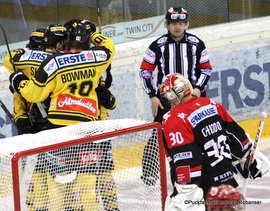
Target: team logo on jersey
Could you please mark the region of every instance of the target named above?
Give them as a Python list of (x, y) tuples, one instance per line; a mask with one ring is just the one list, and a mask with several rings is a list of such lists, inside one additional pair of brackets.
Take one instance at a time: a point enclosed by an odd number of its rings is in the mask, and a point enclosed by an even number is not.
[(189, 121), (192, 125), (194, 127), (199, 123), (204, 120), (215, 115), (218, 115), (217, 108), (211, 105), (207, 105), (198, 109), (191, 113), (189, 117), (188, 118)]
[(37, 51), (32, 51), (31, 55), (29, 59), (30, 60), (41, 62), (45, 60), (50, 54), (46, 53), (47, 52)]
[(67, 94), (63, 94), (59, 96), (58, 95), (57, 104), (57, 110), (61, 110), (72, 111), (80, 113), (83, 113), (93, 117), (97, 118), (97, 104), (95, 100), (87, 98), (78, 98), (74, 96)]
[(56, 69), (57, 71), (57, 65), (54, 59), (50, 60), (44, 67), (44, 70), (47, 74), (49, 76), (55, 72)]
[(93, 54), (93, 51), (82, 51), (81, 53), (73, 54), (66, 54), (56, 57), (56, 59), (57, 63), (60, 68), (67, 66), (69, 66), (75, 64), (77, 65), (90, 62), (95, 61), (95, 58)]

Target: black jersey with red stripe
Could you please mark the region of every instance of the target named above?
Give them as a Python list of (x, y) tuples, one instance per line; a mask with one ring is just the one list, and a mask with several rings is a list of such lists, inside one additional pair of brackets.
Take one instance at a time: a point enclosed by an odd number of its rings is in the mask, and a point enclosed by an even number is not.
[(176, 106), (163, 116), (163, 129), (170, 156), (172, 159), (175, 175), (175, 179), (178, 183), (191, 184), (198, 184), (206, 192), (210, 186), (216, 186), (222, 183), (232, 184), (235, 188), (238, 184), (234, 178), (232, 161), (243, 157), (247, 151), (251, 148), (252, 144), (248, 139), (244, 131), (233, 119), (222, 105), (208, 98), (193, 98)]

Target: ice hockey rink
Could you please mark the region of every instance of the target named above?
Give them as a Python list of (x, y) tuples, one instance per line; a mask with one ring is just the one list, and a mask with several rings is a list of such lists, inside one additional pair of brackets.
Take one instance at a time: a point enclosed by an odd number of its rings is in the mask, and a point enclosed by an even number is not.
[[(146, 112), (149, 118), (150, 113), (149, 108), (141, 105), (144, 103), (149, 103), (148, 99), (140, 88), (134, 91), (131, 87), (136, 86), (140, 87), (140, 82), (138, 78), (133, 82), (134, 78), (143, 54), (147, 46), (150, 43), (148, 39), (143, 46), (137, 43), (138, 48), (135, 44), (125, 44), (125, 49), (122, 48), (122, 45), (117, 46), (119, 54), (118, 53), (113, 64), (115, 76), (113, 90), (114, 88), (118, 99), (120, 108), (127, 108), (128, 104), (131, 108), (112, 113), (112, 119), (120, 118), (124, 111), (126, 116), (131, 116), (138, 119), (144, 119)], [(212, 47), (211, 51), (213, 58), (213, 65), (215, 70), (224, 70), (224, 72), (232, 68), (238, 69), (241, 75), (244, 79), (244, 73), (246, 69), (240, 68), (242, 58), (250, 55), (251, 59), (246, 59), (243, 66), (247, 67), (252, 65), (265, 66), (268, 64), (269, 44), (269, 39), (266, 42), (257, 40), (251, 43), (247, 36), (242, 36), (248, 41), (244, 44), (241, 44), (242, 48), (234, 46), (233, 50), (228, 45), (226, 50), (222, 46), (222, 50), (215, 45), (221, 42), (218, 36), (213, 41), (209, 41), (209, 36), (204, 38), (198, 29), (193, 33), (197, 34), (206, 41), (207, 46)], [(267, 173), (262, 179), (254, 180), (249, 179), (246, 192), (246, 200), (244, 201), (247, 211), (270, 211), (270, 173)], [(135, 197), (140, 190), (135, 182), (133, 185), (123, 185), (128, 191), (129, 195), (134, 196), (134, 199), (124, 196), (119, 189), (119, 200), (124, 203), (120, 210), (123, 211), (152, 211), (147, 205), (161, 203), (152, 198), (151, 193), (155, 187), (143, 187), (150, 193), (147, 197), (139, 201)], [(263, 129), (269, 136), (263, 136), (258, 145), (259, 150), (265, 154), (270, 160), (270, 129), (268, 123)], [(1, 89), (7, 89), (9, 84), (7, 80), (2, 80), (3, 77), (8, 78), (8, 73), (4, 71), (5, 77), (0, 70), (0, 94), (1, 98), (10, 109), (12, 108), (12, 102), (2, 98), (9, 94)], [(258, 114), (258, 110), (266, 109), (269, 110), (269, 87), (267, 86), (264, 100), (255, 108), (249, 109)], [(233, 116), (252, 116), (252, 112), (244, 109), (232, 109), (231, 111)], [(3, 130), (10, 130), (10, 124), (2, 124), (0, 120), (0, 135), (9, 136)], [(244, 86), (244, 82), (241, 82), (241, 90), (238, 92), (242, 94), (242, 98), (246, 97), (245, 93), (253, 93)], [(215, 84), (214, 80), (212, 89), (217, 89), (220, 95), (228, 94), (225, 89), (223, 90)], [(244, 31), (244, 27), (239, 27), (235, 27), (235, 30), (231, 29), (233, 36), (237, 37), (235, 32), (249, 33)], [(170, 180), (169, 171), (167, 171), (167, 176), (168, 194), (171, 194), (172, 186)], [(252, 137), (255, 137), (258, 121), (249, 123), (254, 130)], [(244, 179), (237, 177), (239, 184), (239, 191), (243, 187)], [(263, 55), (257, 59), (256, 63), (252, 61), (253, 57), (252, 56), (256, 51), (256, 56)], [(225, 38), (226, 44), (231, 43), (237, 42), (231, 38)], [(264, 39), (266, 34), (262, 33), (258, 35), (252, 34), (253, 38), (257, 35)], [(261, 78), (265, 83), (270, 84), (267, 80), (267, 76)], [(134, 101), (134, 95), (138, 104), (129, 104)], [(253, 25), (245, 27), (247, 29), (256, 27)], [(262, 28), (263, 22), (261, 21), (258, 27)], [(130, 82), (130, 86), (126, 87), (126, 81)], [(228, 34), (225, 32), (221, 35), (224, 36)], [(257, 53), (257, 47), (261, 50)], [(135, 52), (137, 55), (130, 55)], [(270, 25), (265, 23), (265, 27)], [(223, 28), (224, 31), (229, 29)], [(126, 56), (125, 60), (121, 59)], [(268, 45), (265, 48), (265, 43)], [(236, 52), (231, 52), (235, 49)], [(0, 107), (0, 112), (3, 112)], [(139, 176), (139, 174), (134, 176)]]

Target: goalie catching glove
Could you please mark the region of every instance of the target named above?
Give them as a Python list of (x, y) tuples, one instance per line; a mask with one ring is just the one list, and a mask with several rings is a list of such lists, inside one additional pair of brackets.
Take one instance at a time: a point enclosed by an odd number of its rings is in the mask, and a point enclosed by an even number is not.
[(235, 173), (239, 174), (244, 178), (250, 178), (254, 179), (259, 178), (266, 174), (270, 169), (270, 163), (269, 159), (258, 150), (256, 150), (253, 163), (248, 167), (250, 156), (251, 151), (248, 151), (243, 158), (233, 162), (234, 168)]

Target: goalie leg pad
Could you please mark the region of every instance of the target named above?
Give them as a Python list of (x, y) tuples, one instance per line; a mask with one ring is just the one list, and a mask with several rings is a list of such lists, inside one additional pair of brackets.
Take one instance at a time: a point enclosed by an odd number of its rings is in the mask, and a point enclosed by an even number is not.
[(175, 183), (175, 187), (178, 193), (174, 196), (168, 196), (166, 200), (165, 209), (165, 211), (183, 211), (181, 210), (190, 211), (205, 211), (205, 207), (203, 195), (203, 190), (195, 184), (180, 185), (180, 184)]

